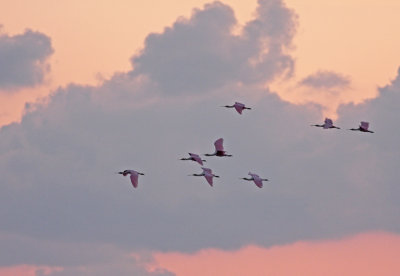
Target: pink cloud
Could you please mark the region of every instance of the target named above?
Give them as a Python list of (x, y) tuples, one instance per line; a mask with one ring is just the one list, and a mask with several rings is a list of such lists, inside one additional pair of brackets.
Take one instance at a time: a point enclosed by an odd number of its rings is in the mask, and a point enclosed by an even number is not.
[(327, 276), (352, 276), (357, 275), (370, 276), (375, 275), (395, 276), (400, 275), (400, 264), (399, 260), (400, 246), (400, 235), (379, 232), (377, 233), (367, 233), (340, 240), (311, 242), (302, 241), (287, 245), (265, 248), (254, 245), (248, 246), (235, 251), (226, 251), (215, 249), (205, 249), (192, 254), (187, 254), (175, 252), (154, 254), (155, 262), (152, 268), (165, 269), (174, 273), (178, 276), (217, 275), (228, 275), (233, 276), (237, 275), (260, 276), (270, 275), (289, 276), (297, 275), (318, 276), (322, 275)]

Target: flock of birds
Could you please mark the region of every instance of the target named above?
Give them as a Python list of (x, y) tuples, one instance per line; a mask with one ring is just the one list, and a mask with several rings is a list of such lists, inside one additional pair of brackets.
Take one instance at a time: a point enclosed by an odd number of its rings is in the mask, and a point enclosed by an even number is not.
[[(193, 153), (189, 153), (189, 157), (179, 159), (182, 160), (188, 160), (196, 162), (202, 166), (202, 173), (188, 175), (191, 176), (204, 176), (209, 185), (213, 187), (213, 177), (219, 178), (220, 176), (214, 174), (210, 168), (203, 167), (203, 162), (207, 161), (203, 159), (197, 154)], [(224, 150), (223, 143), (223, 138), (220, 138), (214, 142), (215, 152), (210, 154), (204, 154), (204, 156), (231, 157), (233, 156), (229, 154)], [(132, 184), (134, 188), (138, 188), (138, 181), (139, 175), (144, 175), (143, 173), (133, 170), (126, 170), (117, 173), (125, 176), (130, 175), (130, 179)], [(268, 179), (262, 178), (258, 175), (254, 173), (250, 172), (247, 174), (251, 177), (245, 178), (247, 177), (239, 178), (248, 181), (253, 181), (257, 187), (262, 188), (263, 186), (263, 181), (269, 181)], [(324, 129), (340, 129), (340, 127), (334, 126), (333, 122), (330, 118), (326, 118), (323, 124), (315, 124), (310, 126), (321, 127)], [(234, 108), (241, 115), (244, 109), (251, 110), (251, 107), (246, 107), (244, 103), (235, 102), (235, 105), (226, 105), (221, 107)], [(369, 122), (362, 121), (358, 128), (352, 128), (348, 130), (364, 132), (375, 133), (369, 129)]]

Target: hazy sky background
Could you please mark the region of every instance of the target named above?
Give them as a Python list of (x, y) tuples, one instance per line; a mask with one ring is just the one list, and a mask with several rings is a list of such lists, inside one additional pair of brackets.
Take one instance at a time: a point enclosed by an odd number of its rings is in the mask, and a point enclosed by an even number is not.
[[(233, 275), (226, 253), (244, 259), (240, 267), (249, 267), (247, 276), (274, 273), (278, 275), (320, 275), (331, 267), (325, 263), (342, 267), (345, 260), (335, 251), (358, 256), (346, 271), (338, 270), (336, 275), (354, 275), (354, 271), (374, 276), (377, 267), (389, 267), (385, 275), (398, 275), (400, 268), (394, 257), (399, 250), (400, 214), (398, 170), (400, 158), (399, 138), (400, 63), (398, 30), (400, 5), (394, 1), (340, 1), (335, 4), (272, 0), (241, 2), (177, 1), (150, 6), (133, 2), (61, 1), (57, 6), (51, 1), (21, 1), (6, 2), (0, 14), (0, 100), (0, 173), (2, 177), (0, 189), (0, 275), (225, 275)], [(189, 152), (212, 153), (214, 140), (224, 137), (226, 149), (232, 158), (208, 157), (206, 165), (219, 175), (212, 188), (203, 179), (186, 176), (201, 171), (197, 163), (178, 161)], [(145, 172), (140, 176), (138, 189), (133, 189), (128, 179), (114, 173), (129, 168)], [(251, 171), (271, 180), (261, 190), (252, 183), (240, 181)], [(219, 106), (241, 101), (254, 108), (242, 115)], [(325, 116), (333, 117), (340, 130), (323, 130), (309, 125), (322, 122)], [(369, 121), (374, 134), (347, 131), (362, 121)], [(214, 260), (220, 260), (222, 270), (202, 270), (197, 267), (216, 267)], [(297, 255), (304, 256), (304, 266), (293, 265)], [(322, 256), (315, 270), (309, 269), (315, 256)], [(252, 254), (260, 255), (266, 261), (255, 262)], [(183, 262), (187, 263), (186, 271), (178, 266)]]

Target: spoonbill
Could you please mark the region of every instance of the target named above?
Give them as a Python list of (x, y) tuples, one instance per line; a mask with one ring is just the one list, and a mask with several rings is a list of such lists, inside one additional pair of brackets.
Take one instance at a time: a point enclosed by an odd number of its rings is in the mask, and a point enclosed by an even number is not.
[(190, 153), (189, 152), (190, 157), (186, 158), (182, 158), (179, 160), (191, 160), (196, 162), (200, 164), (201, 165), (203, 165), (203, 161), (206, 162), (206, 160), (201, 159), (199, 155), (198, 154)]
[(121, 175), (125, 176), (129, 174), (130, 174), (130, 176), (131, 182), (134, 188), (137, 188), (138, 184), (138, 176), (141, 175), (145, 175), (142, 173), (138, 172), (134, 170), (125, 170), (121, 172), (118, 172), (118, 174), (123, 174)]
[(238, 113), (241, 114), (243, 113), (241, 112), (245, 109), (251, 110), (251, 108), (245, 106), (243, 103), (235, 102), (235, 104), (233, 105), (226, 105), (221, 107), (231, 108), (235, 108)]
[(214, 142), (215, 150), (215, 152), (211, 154), (203, 154), (206, 156), (215, 156), (222, 157), (227, 156), (225, 157), (230, 157), (233, 155), (226, 154), (226, 151), (224, 151), (223, 142), (223, 138), (220, 138)]
[(348, 130), (357, 131), (365, 132), (374, 133), (373, 131), (368, 130), (369, 126), (369, 122), (367, 122), (361, 121), (359, 128), (352, 128)]
[(219, 176), (212, 173), (212, 170), (208, 168), (202, 167), (203, 172), (199, 174), (193, 174), (188, 176), (204, 176), (211, 187), (212, 185), (213, 187), (213, 177), (215, 177), (219, 178)]
[(333, 121), (329, 118), (325, 118), (324, 124), (320, 125), (318, 124), (312, 125), (310, 126), (322, 127), (324, 129), (328, 129), (333, 128), (340, 129), (340, 128), (333, 125)]
[(264, 187), (263, 186), (262, 180), (263, 181), (270, 181), (267, 179), (263, 179), (261, 178), (256, 174), (249, 172), (248, 175), (252, 176), (249, 178), (241, 178), (241, 179), (249, 181), (254, 181), (255, 184), (260, 188)]

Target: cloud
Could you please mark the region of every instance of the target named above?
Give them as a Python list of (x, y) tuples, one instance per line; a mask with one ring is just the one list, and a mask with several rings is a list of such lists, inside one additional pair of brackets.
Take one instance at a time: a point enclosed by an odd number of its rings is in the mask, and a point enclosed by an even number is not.
[(144, 49), (131, 59), (134, 69), (130, 74), (134, 75), (146, 74), (159, 85), (160, 89), (167, 94), (180, 95), (190, 92), (202, 93), (219, 88), (230, 83), (243, 82), (247, 83), (268, 82), (284, 72), (292, 73), (294, 62), (292, 57), (284, 53), (289, 48), (296, 29), (296, 15), (280, 1), (259, 1), (256, 18), (245, 25), (241, 34), (235, 35), (232, 31), (237, 24), (233, 10), (228, 6), (219, 2), (204, 5), (204, 9), (195, 9), (190, 19), (181, 18), (170, 27), (166, 28), (162, 34), (150, 34), (146, 39)]
[[(162, 268), (149, 270), (147, 265), (154, 261), (149, 253), (141, 252), (132, 253), (132, 251), (116, 247), (111, 244), (77, 242), (70, 242), (66, 243), (58, 241), (36, 239), (26, 236), (4, 233), (0, 233), (0, 242), (3, 249), (0, 253), (0, 275), (49, 275), (53, 276), (74, 275), (88, 276), (93, 275), (97, 276), (114, 274), (121, 275), (156, 276), (170, 276), (175, 275)], [(19, 262), (14, 261), (19, 258)]]
[[(47, 99), (28, 106), (21, 122), (3, 127), (0, 131), (0, 174), (2, 178), (0, 189), (0, 229), (2, 233), (28, 237), (36, 241), (78, 245), (82, 243), (98, 245), (111, 244), (116, 253), (146, 249), (187, 252), (212, 247), (227, 249), (238, 248), (248, 244), (268, 246), (308, 239), (334, 238), (355, 233), (379, 229), (396, 232), (400, 231), (397, 166), (400, 154), (397, 144), (400, 132), (395, 128), (399, 111), (391, 105), (390, 113), (382, 102), (398, 98), (398, 80), (382, 89), (379, 99), (357, 106), (344, 107), (339, 121), (335, 123), (344, 129), (335, 131), (312, 128), (308, 125), (320, 118), (319, 110), (312, 106), (298, 106), (283, 102), (275, 95), (251, 82), (243, 82), (242, 75), (230, 78), (233, 84), (221, 86), (192, 83), (195, 89), (207, 91), (200, 96), (188, 92), (179, 97), (171, 97), (166, 93), (179, 82), (175, 78), (160, 80), (150, 72), (141, 72), (140, 66), (130, 72), (117, 74), (99, 86), (71, 85), (56, 91)], [(206, 164), (221, 176), (211, 189), (203, 179), (186, 176), (201, 170), (196, 164), (177, 160), (188, 152), (205, 153), (213, 150), (213, 142), (220, 137), (224, 137), (226, 149), (234, 158), (209, 158)], [(261, 1), (257, 19), (247, 24), (242, 36), (259, 37), (258, 32), (267, 32), (270, 37), (287, 44), (290, 37), (275, 29), (249, 27), (275, 21), (280, 30), (279, 17), (264, 18), (273, 7), (283, 6), (279, 1)], [(194, 13), (188, 24), (216, 24), (209, 20), (197, 19), (202, 16), (213, 18), (212, 11), (224, 22), (230, 17), (230, 7), (215, 2)], [(3, 260), (3, 265), (38, 263), (40, 255), (22, 254), (21, 246), (3, 239), (0, 245), (18, 252)], [(133, 189), (128, 179), (116, 174), (118, 170), (130, 168), (142, 171), (147, 175), (140, 178), (138, 189)], [(247, 175), (249, 170), (271, 179), (262, 190), (237, 178)], [(360, 120), (370, 120), (376, 134), (357, 133), (344, 130)], [(243, 102), (254, 108), (241, 116), (219, 106), (237, 101)], [(161, 41), (156, 40), (145, 47), (163, 45), (167, 51), (172, 51), (176, 45), (164, 45), (164, 31)], [(71, 254), (63, 258), (55, 254), (53, 264), (76, 261)], [(82, 263), (73, 266), (92, 264), (91, 260), (82, 257)], [(180, 68), (172, 66), (168, 69), (177, 76)], [(276, 66), (272, 74), (281, 75), (281, 66)], [(191, 64), (190, 59), (177, 58), (177, 62)], [(41, 264), (50, 265), (51, 261), (43, 257)], [(54, 250), (44, 248), (45, 257)], [(96, 256), (99, 264), (104, 261), (102, 255)], [(250, 44), (247, 51), (255, 53)], [(385, 123), (377, 124), (380, 117)], [(230, 37), (227, 26), (224, 32)]]
[(50, 38), (42, 33), (33, 31), (28, 29), (22, 34), (11, 36), (4, 34), (0, 34), (0, 90), (9, 92), (19, 88), (33, 86), (40, 84), (43, 82), (45, 75), (50, 69), (49, 65), (47, 61), (49, 57), (53, 52)]
[(302, 85), (313, 88), (318, 89), (336, 89), (347, 88), (350, 84), (351, 83), (349, 77), (344, 76), (334, 72), (326, 71), (318, 71), (318, 72), (307, 77), (302, 80), (301, 80), (299, 84)]
[(348, 276), (360, 274), (372, 276), (379, 275), (396, 276), (400, 271), (400, 266), (397, 260), (397, 253), (400, 249), (400, 236), (388, 233), (368, 233), (340, 240), (336, 240), (309, 242), (305, 241), (268, 248), (256, 246), (249, 246), (233, 251), (226, 251), (215, 249), (205, 249), (193, 254), (185, 254), (177, 252), (155, 253), (155, 267), (163, 267), (175, 272), (177, 276), (189, 275), (193, 276), (202, 275), (247, 275), (251, 276), (260, 275), (280, 275), (284, 276), (299, 275), (317, 276), (321, 275), (332, 276), (339, 275)]
[(56, 268), (43, 266), (27, 265), (17, 265), (19, 266), (0, 267), (0, 274), (3, 276), (13, 276), (17, 275), (32, 276), (40, 276), (49, 275), (53, 272), (58, 270), (61, 268)]

